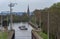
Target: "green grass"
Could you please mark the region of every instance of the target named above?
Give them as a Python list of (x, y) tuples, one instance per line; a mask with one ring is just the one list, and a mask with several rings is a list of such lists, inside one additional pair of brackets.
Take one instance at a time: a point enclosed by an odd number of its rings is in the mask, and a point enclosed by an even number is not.
[(44, 39), (48, 39), (48, 38), (47, 34), (46, 34), (42, 32), (36, 32)]
[(7, 39), (8, 35), (7, 37), (7, 32), (0, 32), (0, 39)]

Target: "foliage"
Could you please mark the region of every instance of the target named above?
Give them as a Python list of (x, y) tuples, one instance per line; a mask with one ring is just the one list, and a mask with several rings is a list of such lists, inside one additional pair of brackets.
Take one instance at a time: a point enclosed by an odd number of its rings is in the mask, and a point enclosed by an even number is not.
[(44, 39), (48, 39), (48, 38), (47, 34), (46, 34), (42, 32), (36, 32)]
[[(50, 24), (49, 29), (50, 37), (53, 35), (54, 38), (56, 39), (56, 35), (58, 31), (59, 32), (58, 30), (60, 30), (60, 26), (59, 28), (60, 24), (60, 2), (53, 4), (51, 7), (43, 9), (44, 10), (37, 10), (33, 11), (35, 16), (36, 16), (36, 19), (39, 20), (38, 18), (40, 17), (40, 14), (39, 17), (37, 16), (38, 12), (41, 13), (41, 18), (42, 24), (43, 22), (42, 29), (45, 33), (47, 33), (47, 28), (48, 30), (47, 26), (48, 28), (47, 24), (48, 26), (48, 11), (49, 13), (49, 26)], [(34, 21), (33, 19), (32, 23)], [(35, 22), (36, 22), (36, 21), (35, 20)]]
[(36, 21), (34, 16), (32, 16), (31, 21), (32, 23), (36, 24)]
[(35, 21), (37, 25), (40, 25), (40, 18), (41, 20), (40, 16), (41, 18), (41, 14), (40, 10), (35, 9), (37, 10), (33, 11), (34, 17), (35, 17)]

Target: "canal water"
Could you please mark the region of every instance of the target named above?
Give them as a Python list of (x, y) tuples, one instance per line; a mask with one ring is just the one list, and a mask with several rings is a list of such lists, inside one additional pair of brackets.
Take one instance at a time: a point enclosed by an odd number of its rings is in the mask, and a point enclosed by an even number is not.
[[(32, 34), (31, 36), (32, 27), (29, 25), (27, 24), (29, 23), (24, 23), (22, 22), (20, 23), (14, 23), (13, 25), (13, 29), (15, 29), (15, 39), (31, 39)], [(22, 25), (26, 26), (28, 29), (29, 30), (21, 30), (20, 31), (19, 26), (23, 26)]]

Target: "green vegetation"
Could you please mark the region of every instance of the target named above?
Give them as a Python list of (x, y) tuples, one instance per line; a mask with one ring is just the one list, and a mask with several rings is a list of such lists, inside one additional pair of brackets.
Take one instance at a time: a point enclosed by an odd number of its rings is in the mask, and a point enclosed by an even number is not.
[[(47, 33), (48, 28), (47, 24), (48, 26), (48, 11), (49, 13), (49, 26), (50, 24), (49, 28), (50, 32), (49, 30), (50, 35), (50, 39), (53, 39), (51, 38), (56, 39), (60, 38), (59, 31), (60, 33), (60, 31), (57, 30), (60, 30), (59, 27), (60, 29), (59, 25), (60, 27), (60, 2), (53, 4), (51, 7), (40, 10), (35, 10), (33, 13), (33, 15), (34, 13), (33, 18), (31, 22), (34, 23), (34, 20), (36, 24), (41, 24), (41, 28), (44, 33)], [(41, 22), (43, 23), (39, 23), (40, 17), (41, 17)], [(57, 37), (56, 33), (57, 34), (59, 35)], [(40, 13), (40, 14), (39, 15), (39, 13)], [(41, 16), (40, 15), (41, 13)], [(35, 20), (35, 18), (36, 18), (36, 19)], [(57, 32), (58, 32), (59, 33), (57, 33)]]
[(32, 23), (36, 24), (34, 15), (31, 20)]
[(7, 39), (8, 36), (6, 35), (8, 35), (7, 32), (0, 32), (0, 39)]
[(48, 39), (48, 38), (47, 34), (46, 34), (42, 32), (36, 32), (44, 39)]
[(27, 22), (29, 20), (27, 14), (28, 13), (24, 13), (21, 15), (13, 15), (13, 22)]
[[(22, 13), (22, 15), (13, 15), (15, 14), (12, 15), (13, 17), (12, 16), (13, 20), (12, 18), (13, 22), (17, 22), (15, 23), (23, 21), (21, 22), (27, 22), (29, 19), (27, 15), (27, 13)], [(8, 20), (10, 23), (10, 16), (8, 15), (7, 15), (3, 16), (4, 21), (5, 20)], [(1, 14), (0, 17), (1, 19)]]

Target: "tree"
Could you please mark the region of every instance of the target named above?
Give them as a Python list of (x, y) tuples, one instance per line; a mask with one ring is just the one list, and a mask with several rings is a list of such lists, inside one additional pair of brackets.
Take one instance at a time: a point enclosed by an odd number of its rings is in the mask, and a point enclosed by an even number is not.
[(41, 18), (40, 17), (41, 13), (40, 10), (37, 10), (33, 11), (33, 12), (36, 18), (36, 22), (38, 26), (39, 29), (40, 27), (40, 22)]

